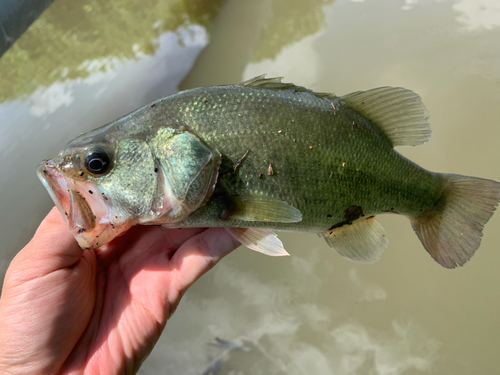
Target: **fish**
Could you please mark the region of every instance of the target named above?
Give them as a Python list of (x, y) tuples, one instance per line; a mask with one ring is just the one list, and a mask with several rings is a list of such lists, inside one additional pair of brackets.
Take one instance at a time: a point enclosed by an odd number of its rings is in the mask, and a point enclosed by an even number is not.
[(208, 343), (208, 345), (216, 347), (227, 350), (228, 351), (239, 351), (250, 352), (251, 348), (243, 344), (238, 344), (234, 342), (217, 337), (216, 337), (213, 342)]
[(500, 199), (500, 185), (497, 181), (460, 175), (431, 172), (410, 161), (395, 150), (395, 146), (415, 146), (427, 142), (431, 136), (429, 114), (420, 97), (413, 91), (399, 87), (381, 87), (340, 96), (333, 93), (319, 93), (291, 83), (262, 75), (238, 84), (194, 88), (156, 100), (112, 122), (77, 137), (68, 143), (55, 158), (42, 161), (37, 168), (37, 174), (64, 218), (69, 230), (84, 250), (104, 245), (135, 225), (160, 225), (167, 228), (200, 227), (223, 227), (242, 244), (249, 248), (271, 256), (289, 255), (274, 231), (316, 232), (343, 257), (363, 263), (373, 263), (380, 258), (389, 243), (384, 229), (376, 219), (379, 214), (390, 213), (406, 216), (424, 247), (434, 260), (446, 269), (462, 266), (471, 258), (480, 245), (483, 227), (491, 217)]

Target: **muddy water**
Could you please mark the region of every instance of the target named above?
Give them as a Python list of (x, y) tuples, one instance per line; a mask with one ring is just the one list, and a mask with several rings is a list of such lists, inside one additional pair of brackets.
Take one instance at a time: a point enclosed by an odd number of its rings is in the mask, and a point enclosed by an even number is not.
[[(500, 179), (498, 164), (500, 157), (500, 48), (500, 0), (365, 0), (309, 1), (291, 0), (152, 2), (145, 8), (143, 2), (127, 0), (112, 3), (96, 0), (84, 2), (55, 2), (0, 61), (0, 170), (1, 260), (2, 273), (17, 250), (26, 242), (52, 203), (33, 170), (40, 159), (55, 155), (67, 141), (85, 130), (92, 129), (160, 96), (196, 86), (237, 82), (262, 73), (284, 76), (287, 80), (320, 91), (334, 91), (339, 94), (386, 85), (409, 87), (421, 95), (431, 115), (433, 137), (426, 145), (398, 150), (422, 166), (431, 170)], [(499, 272), (500, 214), (496, 215), (485, 228), (483, 244), (474, 258), (461, 269), (447, 271), (435, 263), (423, 249), (405, 217), (381, 216), (391, 244), (379, 263), (368, 266), (354, 264), (331, 251), (315, 234), (280, 234), (291, 258), (273, 259), (241, 248), (230, 255), (187, 293), (152, 354), (143, 365), (141, 374), (422, 374), (497, 374), (500, 367), (500, 309)]]

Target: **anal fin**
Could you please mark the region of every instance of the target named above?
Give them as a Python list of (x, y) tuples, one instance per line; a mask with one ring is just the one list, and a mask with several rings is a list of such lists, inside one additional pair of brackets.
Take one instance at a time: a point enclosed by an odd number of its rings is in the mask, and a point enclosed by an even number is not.
[(250, 249), (271, 256), (288, 256), (289, 254), (284, 248), (282, 243), (277, 236), (272, 230), (260, 228), (226, 228), (230, 235), (234, 237), (238, 241)]
[(330, 247), (338, 251), (342, 256), (361, 263), (373, 263), (380, 259), (383, 252), (388, 245), (388, 240), (385, 234), (385, 230), (375, 218), (371, 216), (337, 228), (333, 229), (321, 234), (323, 236)]

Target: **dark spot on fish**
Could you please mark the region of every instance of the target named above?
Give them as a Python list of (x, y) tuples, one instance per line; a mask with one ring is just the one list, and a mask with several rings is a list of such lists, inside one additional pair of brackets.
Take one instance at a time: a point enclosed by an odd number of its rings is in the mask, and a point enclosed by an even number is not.
[(92, 194), (93, 194), (93, 191), (92, 190), (88, 190), (89, 193)]
[(64, 214), (67, 216), (68, 216), (68, 214), (65, 210)]
[(233, 167), (233, 173), (237, 172), (236, 171), (236, 170), (242, 162), (244, 158), (248, 155), (249, 151), (248, 149), (245, 153), (237, 162)]
[(333, 230), (333, 229), (341, 227), (345, 225), (350, 225), (356, 220), (359, 218), (364, 216), (363, 211), (361, 206), (353, 205), (349, 205), (344, 212), (344, 214), (345, 220), (334, 225), (327, 230)]
[(78, 233), (81, 233), (85, 230), (83, 228), (79, 228)]
[(79, 176), (83, 176), (84, 174), (83, 170), (82, 172), (81, 170), (79, 173)]
[(327, 218), (331, 218), (333, 216), (331, 214), (327, 214)]
[(149, 106), (152, 108), (155, 107), (155, 103), (153, 103)]
[(113, 230), (115, 229), (115, 228), (114, 224), (110, 222), (110, 224)]
[(350, 205), (344, 212), (346, 220), (350, 224), (354, 221), (358, 219), (359, 217), (363, 216), (363, 211), (361, 206), (354, 205)]
[(154, 168), (154, 172), (157, 173), (158, 172), (158, 168)]
[(48, 173), (44, 168), (43, 173), (47, 174)]

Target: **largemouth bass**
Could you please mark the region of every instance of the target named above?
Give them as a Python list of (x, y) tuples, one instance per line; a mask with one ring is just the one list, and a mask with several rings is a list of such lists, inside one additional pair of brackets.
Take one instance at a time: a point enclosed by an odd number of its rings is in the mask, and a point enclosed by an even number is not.
[(260, 76), (239, 84), (191, 89), (157, 100), (115, 121), (80, 136), (68, 143), (56, 158), (40, 162), (37, 172), (81, 247), (94, 248), (105, 244), (135, 224), (154, 224), (171, 228), (192, 227), (224, 227), (245, 246), (269, 255), (287, 255), (274, 230), (317, 232), (344, 257), (367, 263), (377, 261), (388, 244), (384, 229), (375, 219), (376, 214), (393, 213), (407, 216), (424, 247), (437, 262), (447, 268), (461, 266), (470, 259), (480, 244), (483, 227), (492, 215), (500, 199), (500, 184), (495, 181), (466, 176), (430, 172), (413, 163), (394, 150), (394, 146), (415, 146), (426, 142), (431, 136), (427, 110), (417, 94), (404, 88), (385, 87), (338, 96), (327, 93), (317, 93), (295, 85), (281, 82), (281, 78), (268, 79)]

